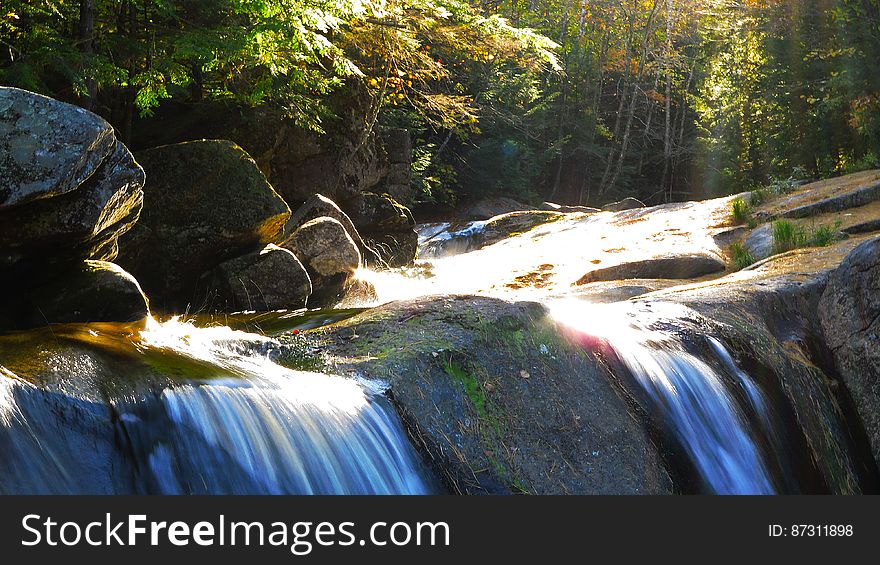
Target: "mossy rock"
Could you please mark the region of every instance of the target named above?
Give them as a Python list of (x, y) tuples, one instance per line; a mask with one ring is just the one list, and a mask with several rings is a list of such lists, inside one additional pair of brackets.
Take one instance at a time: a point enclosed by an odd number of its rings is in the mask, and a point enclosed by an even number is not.
[(322, 349), (329, 370), (390, 384), (389, 394), (427, 460), (433, 461), (452, 492), (468, 493), (603, 494), (670, 493), (673, 487), (661, 458), (645, 430), (630, 411), (630, 405), (617, 390), (600, 360), (565, 339), (540, 305), (474, 297), (452, 296), (391, 303), (309, 335), (314, 347)]
[(291, 210), (268, 182), (252, 158), (233, 142), (220, 140), (203, 140), (159, 147), (140, 152), (136, 156), (146, 172), (147, 180), (144, 190), (144, 207), (140, 221), (134, 230), (121, 241), (119, 262), (134, 274), (161, 310), (179, 310), (192, 301), (194, 288), (200, 275), (222, 262), (279, 240)]

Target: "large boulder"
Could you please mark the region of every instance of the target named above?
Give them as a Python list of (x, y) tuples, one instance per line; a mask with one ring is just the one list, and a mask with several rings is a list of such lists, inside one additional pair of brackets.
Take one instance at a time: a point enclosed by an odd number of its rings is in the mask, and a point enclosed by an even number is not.
[(356, 244), (362, 255), (372, 258), (373, 263), (378, 257), (374, 251), (367, 247), (350, 217), (340, 209), (338, 205), (330, 199), (320, 194), (314, 194), (293, 212), (284, 229), (285, 238), (287, 238), (300, 227), (306, 223), (321, 217), (329, 217), (341, 223), (350, 237)]
[[(415, 221), (410, 210), (396, 201), (389, 194), (360, 193), (345, 202), (344, 208), (368, 247), (374, 250), (379, 256), (379, 264), (393, 267), (411, 264), (416, 255), (418, 246), (418, 236), (415, 230)], [(368, 253), (365, 258), (369, 262), (373, 261)]]
[[(631, 410), (627, 400), (613, 386), (602, 363), (562, 337), (541, 305), (472, 297), (441, 297), (391, 303), (325, 329), (316, 339), (338, 370), (386, 385), (415, 442), (444, 477), (451, 492), (476, 494), (495, 493), (577, 494), (655, 494), (672, 492), (672, 484), (660, 454)], [(297, 342), (303, 335), (281, 337), (284, 342)]]
[(77, 268), (61, 275), (49, 283), (38, 286), (30, 292), (29, 319), (26, 325), (35, 326), (57, 323), (113, 322), (131, 322), (144, 320), (150, 314), (148, 302), (137, 281), (116, 264), (100, 261), (85, 261)]
[(259, 252), (247, 254), (224, 262), (203, 276), (201, 283), (204, 287), (205, 299), (201, 310), (230, 312), (237, 311), (267, 311), (297, 309), (305, 307), (312, 292), (312, 284), (305, 268), (295, 255), (288, 250), (269, 244)]
[(4, 171), (0, 179), (0, 209), (38, 199), (54, 197), (75, 190), (93, 174), (101, 164), (117, 147), (112, 127), (98, 116), (80, 108), (20, 89), (0, 87), (0, 170)]
[(865, 428), (875, 461), (880, 465), (880, 237), (865, 242), (856, 247), (830, 276), (819, 303), (819, 318), (827, 344), (833, 352), (835, 366), (850, 395)]
[(290, 214), (288, 206), (274, 190), (251, 157), (233, 142), (219, 140), (204, 140), (154, 148), (138, 153), (137, 157), (147, 174), (143, 213), (137, 226), (122, 242), (119, 262), (136, 276), (159, 310), (182, 310), (193, 298), (194, 289), (200, 275), (222, 262), (279, 240)]
[(221, 103), (184, 104), (164, 103), (150, 118), (139, 123), (134, 132), (134, 148), (146, 148), (203, 138), (233, 140), (253, 157), (278, 193), (293, 207), (305, 201), (313, 194), (320, 193), (338, 202), (366, 190), (375, 190), (387, 175), (388, 161), (378, 128), (370, 128), (366, 117), (372, 103), (371, 96), (359, 81), (354, 80), (334, 91), (326, 100), (335, 117), (322, 121), (323, 134), (297, 126), (284, 112), (266, 105), (256, 108), (244, 109)]
[(0, 277), (6, 283), (28, 285), (33, 279), (42, 279), (84, 259), (110, 260), (115, 256), (117, 238), (130, 229), (138, 217), (142, 206), (144, 173), (124, 145), (114, 139), (112, 127), (99, 117), (74, 106), (21, 90), (0, 87), (0, 203)]
[(319, 217), (300, 226), (282, 246), (295, 254), (304, 264), (312, 280), (314, 293), (313, 305), (321, 305), (332, 302), (341, 296), (347, 282), (361, 264), (361, 256), (356, 245), (343, 225), (335, 219), (328, 217)]

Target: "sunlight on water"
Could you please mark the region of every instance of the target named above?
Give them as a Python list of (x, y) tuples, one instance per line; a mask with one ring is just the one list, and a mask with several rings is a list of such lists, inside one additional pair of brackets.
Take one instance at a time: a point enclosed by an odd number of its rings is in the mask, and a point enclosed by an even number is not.
[(388, 302), (438, 294), (478, 294), (508, 299), (541, 301), (568, 295), (580, 289), (574, 284), (588, 271), (617, 265), (627, 261), (663, 256), (673, 252), (724, 256), (712, 236), (726, 228), (722, 226), (729, 212), (729, 198), (722, 198), (702, 203), (688, 203), (668, 208), (635, 210), (620, 213), (572, 214), (522, 233), (514, 234), (486, 247), (464, 252), (457, 245), (448, 253), (436, 251), (437, 242), (456, 235), (463, 236), (483, 229), (486, 222), (480, 221), (453, 228), (446, 224), (421, 225), (419, 256), (421, 267), (376, 271), (361, 269), (356, 276), (374, 285), (377, 299), (349, 305), (371, 306)]
[[(671, 333), (651, 328), (654, 323), (692, 317), (694, 313), (679, 305), (653, 303), (651, 312), (639, 311), (637, 315), (627, 304), (595, 305), (572, 301), (562, 301), (551, 305), (551, 313), (558, 321), (584, 335), (603, 340), (626, 366), (643, 394), (640, 399), (649, 415), (660, 420), (661, 426), (668, 427), (711, 492), (722, 494), (771, 494), (775, 492), (770, 473), (756, 443), (758, 432), (749, 428), (748, 419), (717, 370), (688, 351), (677, 337)], [(747, 391), (754, 411), (766, 420), (768, 416), (766, 404), (760, 391), (748, 376), (737, 368), (719, 340), (710, 337), (709, 342), (724, 366), (735, 371), (734, 375)]]

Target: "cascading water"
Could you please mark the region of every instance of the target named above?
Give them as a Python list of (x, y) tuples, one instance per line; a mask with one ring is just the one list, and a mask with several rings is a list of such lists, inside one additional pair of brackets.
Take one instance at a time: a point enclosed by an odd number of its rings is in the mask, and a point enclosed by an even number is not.
[[(741, 406), (727, 381), (716, 368), (688, 351), (674, 334), (649, 327), (659, 319), (640, 311), (639, 317), (619, 306), (605, 305), (600, 306), (566, 301), (551, 308), (557, 320), (579, 332), (602, 340), (627, 369), (639, 391), (636, 395), (645, 410), (682, 450), (709, 492), (721, 494), (772, 494), (776, 492), (770, 469), (759, 448), (762, 431), (752, 427), (746, 409), (754, 412), (760, 421), (769, 421), (768, 410), (762, 393), (749, 376), (736, 367), (722, 343), (714, 337), (707, 338), (721, 364), (733, 374), (749, 400), (749, 406)], [(686, 312), (668, 312), (668, 319), (682, 318)]]
[[(200, 328), (175, 320), (160, 323), (150, 320), (145, 331), (130, 339), (86, 329), (83, 339), (99, 347), (88, 355), (110, 346), (114, 356), (125, 353), (128, 376), (102, 374), (116, 383), (104, 390), (130, 390), (123, 383), (159, 373), (172, 381), (137, 393), (107, 393), (110, 407), (101, 402), (78, 400), (62, 393), (64, 409), (104, 412), (103, 422), (110, 423), (110, 412), (116, 415), (118, 445), (108, 448), (122, 460), (106, 473), (139, 493), (189, 494), (429, 494), (434, 484), (411, 445), (393, 408), (376, 387), (354, 379), (288, 369), (271, 361), (269, 351), (276, 343), (268, 338), (220, 327)], [(7, 373), (0, 380), (0, 448), (13, 459), (5, 459), (0, 468), (19, 492), (73, 493), (98, 492), (77, 453), (88, 447), (66, 448), (64, 422), (40, 404), (43, 391)], [(117, 493), (129, 487), (110, 487), (103, 490)], [(104, 429), (112, 444), (114, 434)], [(94, 358), (82, 356), (82, 364)], [(197, 373), (180, 379), (180, 374)]]
[(141, 334), (143, 348), (156, 348), (215, 365), (219, 374), (211, 380), (167, 388), (160, 394), (158, 407), (125, 401), (116, 403), (122, 425), (143, 468), (148, 470), (147, 489), (166, 494), (193, 493), (326, 494), (424, 494), (430, 491), (417, 457), (392, 409), (384, 398), (354, 380), (287, 369), (262, 356), (240, 350), (244, 339), (264, 346), (271, 340), (222, 328), (199, 329), (174, 321), (152, 326)]

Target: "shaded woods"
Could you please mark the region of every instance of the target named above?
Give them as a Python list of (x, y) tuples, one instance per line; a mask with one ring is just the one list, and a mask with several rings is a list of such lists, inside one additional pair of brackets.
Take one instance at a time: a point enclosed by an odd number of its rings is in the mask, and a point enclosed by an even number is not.
[(334, 119), (327, 99), (339, 89), (369, 94), (357, 117), (364, 132), (383, 127), (408, 127), (414, 139), (413, 182), (415, 202), (443, 208), (486, 196), (504, 195), (527, 201), (551, 200), (572, 204), (599, 204), (631, 195), (651, 203), (728, 193), (779, 181), (826, 177), (876, 166), (880, 150), (880, 78), (875, 67), (880, 54), (880, 5), (874, 0), (535, 0), (461, 2), (457, 0), (317, 1), (271, 0), (3, 0), (0, 4), (0, 84), (22, 87), (76, 103), (106, 117), (126, 140), (164, 104), (213, 105), (226, 113), (247, 106), (270, 106), (283, 118), (320, 134)]

